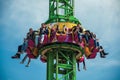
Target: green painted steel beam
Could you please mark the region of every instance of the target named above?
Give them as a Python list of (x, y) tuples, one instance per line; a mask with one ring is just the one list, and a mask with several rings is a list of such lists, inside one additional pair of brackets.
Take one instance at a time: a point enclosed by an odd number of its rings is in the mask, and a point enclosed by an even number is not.
[(70, 80), (69, 75), (72, 74), (73, 71), (68, 72), (66, 75), (65, 75), (58, 79), (61, 80), (64, 78), (65, 80), (67, 76), (68, 77), (67, 80)]
[[(76, 80), (76, 58), (75, 58), (77, 53), (81, 52), (83, 55), (83, 51), (81, 47), (75, 44), (71, 43), (60, 43), (54, 42), (56, 43), (52, 43), (45, 45), (41, 46), (39, 49), (39, 53), (37, 57), (42, 54), (43, 55), (47, 55), (47, 78), (45, 79), (50, 80)], [(49, 19), (45, 22), (46, 24), (60, 22), (66, 22), (77, 23), (75, 24), (79, 23), (81, 24), (78, 19), (74, 17), (74, 0), (49, 0)]]
[(49, 0), (49, 19), (44, 23), (48, 23), (63, 22), (69, 22), (76, 23), (80, 23), (78, 19), (74, 17), (74, 0)]
[(73, 64), (74, 62), (73, 69), (73, 74), (72, 77), (73, 75), (72, 80), (76, 80), (76, 58), (74, 53), (72, 56)]
[(52, 44), (48, 44), (40, 47), (43, 47), (39, 49), (39, 53), (42, 54), (45, 50), (49, 50), (45, 53), (43, 54), (47, 55), (47, 80), (76, 80), (76, 57), (75, 59), (76, 55), (76, 52), (80, 51), (83, 52), (81, 47), (75, 44), (71, 43), (50, 43)]
[(66, 69), (72, 69), (72, 65), (66, 64), (62, 63), (64, 64), (58, 64), (58, 67)]
[(61, 52), (59, 53), (68, 61), (73, 64), (72, 61), (68, 58), (69, 57), (65, 55)]
[(58, 67), (58, 58), (59, 60), (58, 55), (59, 55), (57, 50), (56, 55), (56, 71), (55, 75), (56, 73), (56, 78), (54, 79), (58, 80), (58, 76), (59, 72)]
[(53, 80), (54, 78), (54, 74), (53, 76), (54, 70), (53, 71), (54, 66), (53, 64), (54, 60), (54, 55), (53, 57), (52, 53), (47, 53), (47, 80)]

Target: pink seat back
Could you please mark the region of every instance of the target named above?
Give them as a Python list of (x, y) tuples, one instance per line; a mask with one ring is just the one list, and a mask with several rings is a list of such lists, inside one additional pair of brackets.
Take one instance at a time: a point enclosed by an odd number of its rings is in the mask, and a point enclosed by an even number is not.
[(64, 42), (66, 38), (66, 35), (57, 35), (56, 38), (57, 36), (57, 41), (60, 42)]
[(72, 34), (68, 34), (66, 37), (64, 42), (72, 42)]
[(84, 57), (83, 56), (78, 60), (80, 64), (82, 62), (84, 61)]
[(89, 47), (90, 49), (95, 46), (94, 39), (91, 38), (89, 41)]
[(45, 35), (44, 37), (43, 44), (47, 44), (48, 42), (48, 35)]
[(28, 40), (28, 47), (34, 47), (35, 46), (34, 41), (30, 40)]
[(90, 55), (89, 55), (87, 59), (94, 59), (96, 57), (97, 53), (99, 50), (96, 48), (95, 47)]
[(28, 40), (28, 49), (27, 47), (26, 52), (29, 58), (34, 58), (34, 55), (32, 54), (32, 50), (34, 47), (35, 46), (34, 41), (30, 40)]

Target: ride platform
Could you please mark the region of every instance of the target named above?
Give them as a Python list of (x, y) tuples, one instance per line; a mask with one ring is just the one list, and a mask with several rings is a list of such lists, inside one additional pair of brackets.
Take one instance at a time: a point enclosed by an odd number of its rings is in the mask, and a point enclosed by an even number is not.
[(40, 47), (39, 50), (39, 55), (45, 55), (47, 58), (47, 80), (76, 80), (76, 56), (79, 55), (81, 56), (83, 54), (83, 50), (82, 49), (79, 45), (73, 43), (61, 42), (63, 43), (59, 42), (55, 42), (53, 43), (47, 44)]

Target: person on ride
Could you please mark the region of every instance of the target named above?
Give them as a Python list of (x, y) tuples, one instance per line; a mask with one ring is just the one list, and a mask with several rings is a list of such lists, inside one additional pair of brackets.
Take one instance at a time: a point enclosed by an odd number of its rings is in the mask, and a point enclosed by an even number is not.
[(75, 26), (72, 28), (73, 32), (73, 43), (77, 43), (78, 44), (80, 42), (82, 42), (83, 29), (80, 24), (77, 24), (77, 26)]
[(83, 36), (84, 36), (83, 32), (83, 28), (82, 28), (81, 24), (77, 24), (76, 30), (78, 35), (79, 42), (81, 43), (82, 41)]
[(86, 68), (84, 56), (83, 56), (78, 59), (77, 60), (77, 66), (79, 72), (80, 70), (79, 64), (80, 65), (79, 63), (83, 62), (83, 69), (86, 70)]
[(73, 39), (72, 38), (72, 29), (66, 27), (65, 32), (66, 30), (66, 37), (64, 42), (68, 42), (72, 43)]
[(41, 25), (39, 36), (40, 36), (40, 44), (43, 44), (48, 42), (48, 37), (49, 31), (47, 27), (43, 22)]
[(28, 67), (31, 61), (31, 59), (35, 59), (37, 57), (38, 53), (38, 48), (35, 47), (35, 43), (31, 40), (29, 40), (28, 43), (28, 48), (26, 49), (26, 53), (27, 53), (20, 63), (23, 64), (27, 58), (28, 57), (29, 58), (27, 63), (26, 67)]
[(28, 33), (27, 34), (27, 39), (26, 37), (27, 41), (27, 46), (28, 44), (26, 51), (27, 54), (25, 56), (20, 63), (23, 64), (24, 62), (27, 58), (28, 56), (29, 60), (28, 58), (28, 62), (26, 66), (27, 67), (28, 67), (31, 61), (31, 57), (29, 56), (33, 55), (31, 53), (33, 52), (31, 52), (34, 47), (35, 49), (35, 30), (34, 32), (32, 28), (30, 28)]
[(25, 37), (24, 40), (23, 44), (22, 44), (18, 46), (17, 53), (13, 56), (10, 58), (15, 59), (19, 59), (21, 54), (24, 52), (26, 52), (27, 46), (27, 39)]
[(27, 34), (26, 38), (24, 38), (24, 40), (23, 44), (18, 46), (18, 50), (16, 54), (10, 58), (15, 59), (16, 59), (20, 58), (21, 53), (26, 52), (26, 50), (28, 46), (28, 40), (34, 40), (34, 36), (32, 35), (34, 35), (33, 30), (32, 28), (29, 28), (29, 32)]
[(56, 31), (57, 33), (57, 28), (56, 27), (52, 27), (50, 33), (50, 43), (55, 42), (57, 42)]
[(103, 47), (99, 45), (99, 42), (97, 38), (96, 40), (96, 35), (92, 32), (91, 31), (91, 36), (89, 42), (89, 46), (88, 44), (89, 49), (92, 54), (87, 57), (90, 58), (91, 58), (96, 56), (97, 52), (100, 52), (100, 56), (101, 58), (105, 58), (105, 55), (108, 55), (108, 53), (105, 53)]
[(89, 41), (92, 37), (92, 36), (89, 30), (86, 30), (84, 36), (84, 40), (85, 38), (86, 45), (89, 45)]

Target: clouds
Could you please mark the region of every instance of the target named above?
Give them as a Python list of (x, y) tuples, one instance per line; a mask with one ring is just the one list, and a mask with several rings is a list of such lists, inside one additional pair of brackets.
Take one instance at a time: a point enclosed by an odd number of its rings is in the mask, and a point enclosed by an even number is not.
[(117, 22), (119, 18), (117, 17), (120, 17), (120, 15), (117, 14), (120, 13), (119, 10), (119, 3), (115, 0), (96, 0), (98, 1), (94, 0), (88, 0), (90, 1), (82, 0), (80, 1), (76, 0), (76, 8), (75, 12), (76, 10), (76, 15), (79, 19), (84, 18), (86, 19), (84, 20), (89, 20), (91, 23), (98, 24), (98, 21), (101, 26), (101, 24), (105, 24), (109, 26), (110, 26), (110, 21), (111, 23), (115, 21), (112, 20), (117, 20)]
[[(90, 1), (82, 0), (80, 1), (76, 0), (76, 15), (79, 19), (84, 18), (86, 19), (84, 20), (89, 20), (92, 24), (95, 23), (93, 24), (98, 24), (99, 27), (99, 24), (102, 25), (101, 27), (106, 24), (108, 26), (110, 26), (110, 24), (114, 24), (113, 22), (119, 21), (118, 20), (119, 18), (117, 17), (120, 17), (120, 15), (117, 14), (120, 13), (119, 10), (119, 5), (118, 5), (119, 3), (115, 0), (96, 0), (98, 1), (94, 0), (88, 0)], [(117, 21), (114, 21), (115, 20)]]
[(99, 59), (97, 56), (98, 59), (87, 61), (87, 65), (90, 65), (88, 66), (92, 67), (103, 68), (101, 67), (107, 68), (120, 67), (120, 62), (118, 60), (114, 59)]
[[(3, 9), (0, 20), (0, 27), (2, 27), (4, 35), (7, 35), (5, 36), (10, 35), (7, 38), (3, 37), (6, 39), (3, 39), (7, 42), (6, 40), (8, 40), (13, 34), (15, 38), (19, 40), (16, 41), (20, 41), (20, 39), (22, 43), (22, 41), (21, 36), (22, 38), (26, 36), (26, 32), (27, 33), (29, 28), (32, 27), (34, 28), (32, 29), (39, 29), (41, 24), (41, 23), (45, 22), (48, 18), (48, 4), (45, 3), (48, 3), (48, 0), (44, 1), (38, 0), (15, 0), (9, 1), (11, 0), (5, 0), (7, 1), (2, 1), (2, 9)], [(17, 32), (19, 33), (19, 37), (18, 34), (15, 33)], [(12, 33), (11, 31), (12, 29)]]
[(116, 67), (114, 66), (120, 67), (120, 62), (117, 60), (110, 60), (105, 64), (104, 65), (104, 66), (109, 67)]
[[(39, 27), (41, 23), (46, 21), (48, 18), (48, 4), (45, 4), (49, 2), (46, 0), (47, 1), (34, 0), (14, 0), (10, 2), (9, 5), (5, 6), (4, 7), (5, 11), (4, 9), (4, 13), (2, 19), (2, 23), (7, 24), (15, 23), (17, 24), (15, 25), (20, 24), (21, 27), (27, 25), (27, 24), (34, 25), (35, 25), (34, 28), (35, 26)], [(11, 22), (11, 23), (9, 22), (10, 20)], [(7, 3), (6, 1), (5, 3)], [(6, 23), (7, 22), (9, 23)]]
[[(76, 1), (75, 10), (75, 16), (80, 20), (82, 24), (85, 28), (91, 30), (89, 31), (93, 31), (97, 36), (99, 40), (100, 38), (100, 43), (104, 48), (106, 52), (109, 52), (109, 55), (104, 59), (99, 58), (99, 56), (97, 56), (97, 58), (93, 60), (86, 60), (86, 64), (88, 68), (87, 72), (85, 72), (85, 74), (90, 76), (90, 79), (96, 80), (100, 80), (102, 78), (111, 80), (118, 79), (118, 76), (120, 68), (119, 69), (120, 65), (119, 59), (120, 61), (120, 56), (118, 56), (119, 51), (120, 53), (119, 45), (120, 35), (118, 35), (120, 31), (120, 8), (120, 1), (116, 0), (74, 0)], [(84, 76), (86, 75), (83, 75), (83, 71), (82, 73), (78, 73), (78, 80), (80, 79), (84, 79), (87, 80), (89, 79)], [(108, 72), (106, 72), (105, 71), (103, 75), (103, 70)], [(92, 71), (93, 73), (93, 74), (91, 73)], [(94, 74), (96, 75), (93, 75)], [(110, 76), (111, 75), (113, 76)]]
[(90, 30), (94, 32), (100, 40), (101, 43), (103, 44), (110, 45), (108, 46), (115, 44), (115, 45), (117, 44), (117, 40), (119, 40), (120, 38), (120, 36), (118, 34), (120, 30), (119, 24), (120, 22), (120, 12), (119, 8), (120, 4), (120, 1), (116, 0), (88, 0), (90, 1), (82, 0), (76, 0), (75, 3), (76, 1), (75, 12), (75, 16), (80, 20), (82, 24), (85, 28)]
[[(46, 20), (44, 18), (48, 19), (47, 18), (46, 15), (42, 15), (46, 13), (48, 14), (48, 9), (47, 11), (48, 7), (48, 4), (46, 4), (47, 2), (46, 1), (32, 0), (28, 0), (22, 1), (24, 0), (16, 1), (17, 0), (13, 1), (13, 4), (11, 6), (13, 10), (11, 10), (15, 12), (13, 12), (14, 14), (12, 16), (15, 16), (14, 13), (15, 15), (16, 13), (16, 17), (19, 19), (19, 17), (21, 21), (22, 19), (24, 23), (25, 20), (25, 22), (29, 21), (27, 22), (31, 21), (29, 22), (33, 21), (34, 23), (38, 22), (36, 23), (40, 23), (41, 19), (44, 20)], [(39, 3), (43, 2), (42, 3), (42, 4)], [(46, 9), (43, 8), (46, 7)]]

